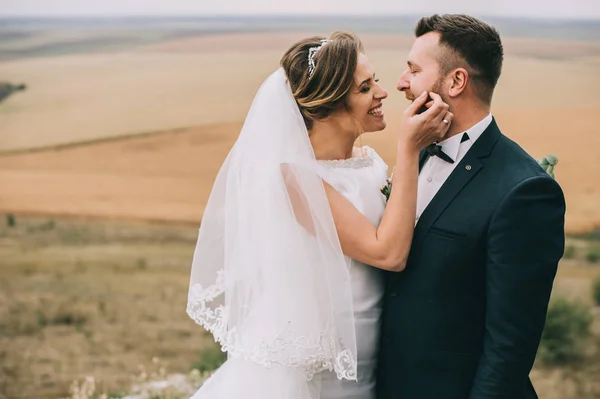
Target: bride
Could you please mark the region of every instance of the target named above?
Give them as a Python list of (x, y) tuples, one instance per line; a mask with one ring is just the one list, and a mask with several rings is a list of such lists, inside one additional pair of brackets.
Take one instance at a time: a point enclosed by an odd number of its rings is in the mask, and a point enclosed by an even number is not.
[(444, 137), (453, 115), (435, 92), (425, 112), (417, 113), (426, 102), (426, 92), (404, 111), (397, 141), (396, 177), (388, 203), (379, 190), (387, 179), (387, 166), (371, 147), (353, 148), (357, 136), (386, 128), (382, 104), (388, 93), (380, 87), (359, 39), (350, 33), (336, 32), (327, 40), (316, 36), (296, 43), (283, 56), (280, 67), (266, 79), (256, 95), (238, 139), (219, 171), (203, 217), (193, 261), (187, 310), (190, 317), (209, 331), (228, 354), (228, 359), (195, 394), (193, 399), (373, 399), (382, 291), (380, 269), (402, 272), (409, 252), (415, 220), (419, 151)]

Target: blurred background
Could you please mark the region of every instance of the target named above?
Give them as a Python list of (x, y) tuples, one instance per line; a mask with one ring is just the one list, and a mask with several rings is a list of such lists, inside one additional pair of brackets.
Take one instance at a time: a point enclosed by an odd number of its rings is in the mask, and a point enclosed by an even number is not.
[(361, 36), (381, 83), (390, 94), (385, 103), (388, 126), (385, 131), (363, 136), (362, 143), (374, 147), (389, 163), (393, 163), (397, 128), (402, 110), (409, 104), (395, 88), (413, 40), (412, 29), (421, 16), (437, 13), (468, 13), (484, 19), (499, 29), (505, 48), (505, 65), (494, 97), (493, 112), (503, 132), (537, 158), (553, 153), (560, 159), (554, 174), (567, 195), (567, 249), (560, 265), (547, 324), (532, 379), (542, 399), (600, 398), (600, 74), (600, 3), (596, 0), (576, 0), (554, 4), (530, 0), (477, 1), (471, 0), (409, 2), (381, 0), (376, 3), (354, 0), (255, 1), (133, 0), (0, 0), (0, 399), (78, 397), (183, 397), (201, 381), (202, 375), (222, 362), (223, 356), (210, 337), (185, 314), (189, 271), (199, 223), (217, 171), (235, 140), (260, 82), (278, 67), (279, 59), (291, 44), (305, 37), (346, 28)]

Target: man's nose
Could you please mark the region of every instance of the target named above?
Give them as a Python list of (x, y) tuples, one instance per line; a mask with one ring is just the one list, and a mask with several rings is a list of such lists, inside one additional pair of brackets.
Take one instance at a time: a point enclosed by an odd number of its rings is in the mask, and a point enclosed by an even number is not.
[(409, 89), (410, 85), (410, 83), (406, 76), (406, 72), (404, 72), (400, 77), (397, 84), (397, 90), (400, 91), (404, 91)]

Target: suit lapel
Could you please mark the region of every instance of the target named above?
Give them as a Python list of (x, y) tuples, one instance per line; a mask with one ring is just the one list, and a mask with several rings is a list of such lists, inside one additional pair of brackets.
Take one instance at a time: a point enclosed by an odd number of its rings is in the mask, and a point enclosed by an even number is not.
[(419, 159), (419, 173), (420, 173), (424, 165), (424, 164), (428, 157), (427, 155), (427, 151), (424, 149), (420, 152)]
[[(482, 170), (484, 166), (481, 159), (489, 156), (494, 146), (498, 140), (501, 134), (495, 121), (493, 119), (490, 125), (473, 145), (462, 160), (456, 167), (431, 201), (420, 217), (415, 229), (413, 241), (413, 246), (419, 245), (431, 227), (443, 212), (466, 185)], [(420, 167), (422, 166), (420, 159)]]

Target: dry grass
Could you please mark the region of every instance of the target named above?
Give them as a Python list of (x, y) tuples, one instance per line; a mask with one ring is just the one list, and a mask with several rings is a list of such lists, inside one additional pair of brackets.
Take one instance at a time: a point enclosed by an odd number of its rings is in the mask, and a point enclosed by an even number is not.
[(115, 392), (127, 387), (139, 364), (148, 364), (155, 355), (167, 362), (171, 372), (187, 372), (193, 362), (197, 361), (200, 349), (212, 340), (185, 313), (189, 268), (196, 232), (196, 228), (114, 223), (17, 218), (17, 228), (1, 228), (0, 237), (0, 398), (54, 398), (65, 395), (72, 380), (93, 374), (104, 391)]
[[(592, 325), (592, 336), (589, 341), (587, 356), (580, 364), (573, 364), (564, 368), (553, 367), (547, 368), (540, 364), (536, 364), (531, 374), (531, 378), (540, 398), (549, 399), (600, 399), (600, 381), (597, 377), (600, 373), (600, 308), (596, 307), (594, 312), (596, 316)], [(593, 240), (569, 238), (566, 246), (576, 248), (569, 259), (563, 259), (560, 264), (553, 292), (553, 298), (563, 297), (571, 301), (580, 302), (590, 307), (594, 306), (593, 298), (591, 290), (594, 279), (600, 278), (600, 266), (585, 261), (585, 255), (588, 249), (599, 245), (598, 240)]]
[[(0, 237), (0, 398), (54, 398), (66, 396), (71, 382), (89, 375), (95, 376), (99, 391), (118, 393), (127, 389), (140, 364), (150, 364), (152, 357), (157, 356), (166, 362), (169, 371), (187, 373), (199, 359), (201, 350), (212, 341), (184, 312), (191, 258), (197, 231), (196, 226), (170, 225), (155, 223), (94, 221), (82, 219), (59, 219), (16, 217), (17, 226), (9, 229), (1, 220)], [(532, 376), (542, 398), (550, 399), (581, 399), (585, 397), (563, 393), (589, 383), (600, 366), (600, 357), (591, 353), (595, 357), (576, 369), (547, 370), (537, 366)], [(591, 279), (600, 275), (600, 267), (588, 264), (583, 259), (585, 251), (581, 249), (576, 257), (562, 262), (554, 294), (591, 303), (589, 288)], [(595, 324), (596, 339), (600, 340), (600, 315)], [(584, 249), (590, 244), (584, 240), (574, 243)]]

